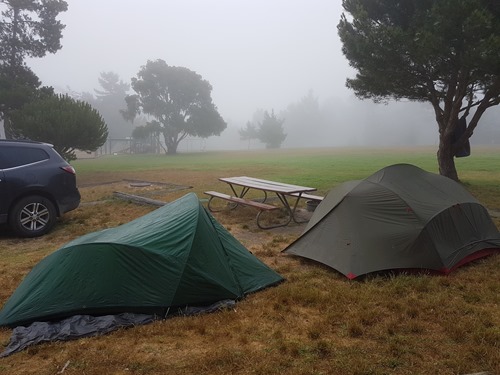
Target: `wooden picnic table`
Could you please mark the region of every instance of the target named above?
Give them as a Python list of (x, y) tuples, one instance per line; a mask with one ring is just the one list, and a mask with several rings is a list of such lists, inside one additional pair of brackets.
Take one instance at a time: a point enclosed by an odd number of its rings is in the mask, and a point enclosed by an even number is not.
[[(303, 223), (303, 221), (299, 221), (295, 215), (297, 206), (300, 199), (304, 198), (316, 200), (321, 200), (323, 197), (306, 194), (317, 190), (315, 188), (289, 184), (273, 181), (244, 176), (237, 177), (223, 177), (218, 180), (229, 185), (233, 195), (229, 195), (222, 193), (211, 191), (205, 192), (210, 198), (208, 204), (209, 211), (216, 211), (211, 204), (214, 198), (221, 198), (235, 203), (234, 208), (239, 204), (251, 206), (257, 208), (259, 211), (256, 218), (257, 224), (261, 229), (268, 229), (288, 225), (292, 220), (297, 223)], [(279, 206), (267, 204), (268, 197), (268, 193), (274, 193), (278, 198), (287, 215), (287, 219), (283, 222), (273, 225), (265, 225), (260, 222), (261, 214), (265, 211), (270, 211), (280, 208)], [(260, 201), (245, 199), (246, 194), (251, 190), (257, 190), (264, 193), (264, 198)]]

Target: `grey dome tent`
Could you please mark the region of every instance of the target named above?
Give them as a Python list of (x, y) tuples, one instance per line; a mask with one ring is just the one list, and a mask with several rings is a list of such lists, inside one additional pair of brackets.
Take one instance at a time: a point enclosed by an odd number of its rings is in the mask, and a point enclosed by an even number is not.
[(376, 271), (411, 269), (423, 269), (446, 273), (467, 262), (500, 249), (500, 234), (484, 206), (480, 203), (458, 183), (446, 177), (427, 172), (413, 165), (397, 164), (382, 169), (363, 180), (346, 182), (332, 189), (317, 208), (301, 236), (282, 252), (315, 260), (335, 269), (351, 279)]
[(72, 316), (81, 314), (95, 316), (124, 313), (153, 314), (161, 317), (178, 307), (210, 305), (222, 300), (237, 300), (249, 293), (257, 291), (282, 281), (282, 277), (254, 256), (205, 210), (193, 192), (179, 199), (135, 220), (118, 227), (88, 234), (70, 242), (38, 263), (24, 279), (0, 311), (0, 326), (18, 326), (40, 321), (60, 320)]

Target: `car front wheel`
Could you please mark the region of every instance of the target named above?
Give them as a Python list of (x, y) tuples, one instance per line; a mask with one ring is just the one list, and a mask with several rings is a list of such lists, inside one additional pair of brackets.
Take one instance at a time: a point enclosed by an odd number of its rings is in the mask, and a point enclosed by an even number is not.
[(53, 203), (49, 200), (40, 196), (30, 196), (22, 199), (13, 206), (9, 216), (9, 223), (14, 232), (18, 235), (24, 237), (37, 237), (46, 234), (54, 225), (56, 221), (56, 210)]

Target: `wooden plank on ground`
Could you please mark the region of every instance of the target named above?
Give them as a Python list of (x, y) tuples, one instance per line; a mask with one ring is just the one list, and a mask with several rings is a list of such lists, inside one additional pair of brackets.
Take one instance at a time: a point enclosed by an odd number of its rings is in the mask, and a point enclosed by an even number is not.
[(126, 193), (115, 191), (112, 195), (118, 198), (135, 202), (135, 203), (152, 205), (155, 206), (162, 206), (166, 204), (166, 202), (139, 196)]

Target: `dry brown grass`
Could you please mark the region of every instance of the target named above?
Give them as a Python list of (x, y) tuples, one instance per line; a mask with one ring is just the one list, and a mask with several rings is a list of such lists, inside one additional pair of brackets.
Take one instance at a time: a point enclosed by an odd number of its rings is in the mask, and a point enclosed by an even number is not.
[[(216, 218), (258, 257), (286, 278), (286, 282), (252, 295), (237, 303), (234, 309), (202, 316), (175, 318), (129, 329), (120, 330), (108, 335), (67, 342), (55, 342), (32, 347), (22, 352), (0, 360), (0, 373), (50, 375), (59, 373), (70, 374), (402, 374), (461, 374), (485, 371), (500, 375), (500, 339), (499, 280), (500, 256), (489, 257), (462, 268), (448, 276), (412, 275), (393, 275), (373, 276), (354, 282), (323, 266), (281, 254), (281, 250), (301, 233), (303, 226), (296, 225), (268, 231), (259, 230), (255, 225), (255, 210), (247, 208), (216, 214)], [(25, 240), (13, 238), (5, 231), (0, 231), (0, 299), (2, 303), (9, 297), (26, 273), (40, 260), (68, 241), (85, 233), (125, 223), (155, 208), (111, 198), (114, 190), (128, 188), (124, 183), (90, 185), (90, 181), (80, 181), (83, 200), (81, 207), (65, 216), (53, 232), (39, 239)], [(193, 189), (155, 193), (155, 199), (171, 201), (192, 190), (202, 197), (203, 190), (217, 188), (216, 176), (208, 172), (167, 172), (161, 174), (144, 172), (140, 180), (167, 182), (194, 187)], [(126, 178), (137, 179), (137, 175), (123, 174), (104, 177), (100, 182), (121, 181)], [(11, 330), (0, 329), (0, 340), (4, 345), (8, 342)], [(225, 171), (229, 175), (238, 171)]]

